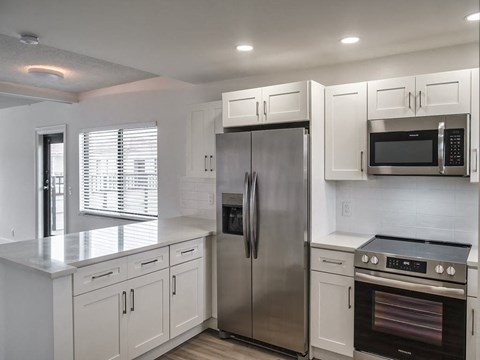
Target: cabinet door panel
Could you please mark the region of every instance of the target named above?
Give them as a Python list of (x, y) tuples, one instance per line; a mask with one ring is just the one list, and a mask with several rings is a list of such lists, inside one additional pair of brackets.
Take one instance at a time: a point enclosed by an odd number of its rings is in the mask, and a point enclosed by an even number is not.
[(467, 297), (467, 324), (466, 335), (467, 339), (466, 343), (467, 345), (466, 354), (467, 352), (466, 360), (479, 360), (476, 356), (478, 344), (477, 343), (477, 339), (480, 329), (479, 319), (478, 312), (478, 308), (479, 302), (477, 298), (473, 297)]
[(208, 172), (208, 156), (206, 152), (206, 148), (204, 130), (205, 123), (208, 116), (208, 109), (203, 103), (191, 109), (190, 117), (187, 123), (187, 176), (197, 177), (205, 176)]
[(381, 80), (368, 82), (368, 119), (378, 119), (395, 118), (415, 116), (415, 77), (405, 77), (403, 78), (398, 78)]
[(123, 292), (126, 291), (123, 284), (117, 284), (74, 297), (74, 325), (75, 347), (75, 359), (104, 360), (122, 360), (127, 358), (126, 343), (126, 331), (127, 329), (126, 316), (123, 312), (125, 306)]
[(170, 329), (171, 339), (202, 323), (204, 318), (204, 286), (203, 282), (204, 274), (203, 264), (202, 259), (197, 259), (170, 268), (170, 279), (171, 283), (170, 300)]
[(307, 121), (309, 120), (309, 85), (308, 81), (299, 82), (272, 86), (262, 88), (262, 96), (263, 102), (261, 107), (263, 111), (264, 119), (265, 123), (279, 123), (284, 122)]
[(260, 87), (257, 89), (251, 89), (232, 92), (222, 94), (223, 110), (223, 127), (230, 127), (254, 125), (258, 124), (263, 120), (263, 116), (260, 114), (259, 107), (261, 100), (262, 91)]
[(326, 167), (325, 178), (329, 180), (364, 180), (368, 177), (366, 176), (367, 142), (367, 112), (366, 83), (360, 83), (356, 84), (351, 84), (327, 87), (325, 94), (326, 133), (325, 137), (326, 151), (326, 158), (325, 165)]
[(351, 357), (353, 356), (354, 300), (354, 278), (314, 271), (311, 274), (311, 345), (323, 349), (347, 356)]
[(160, 345), (169, 340), (169, 268), (139, 277), (128, 282), (129, 294), (128, 347), (129, 359), (133, 359), (146, 352)]
[(479, 178), (480, 154), (479, 155), (480, 147), (479, 141), (480, 133), (480, 128), (479, 124), (480, 118), (480, 112), (479, 105), (480, 101), (479, 80), (479, 69), (477, 68), (473, 70), (472, 69), (471, 90), (471, 157), (470, 178), (471, 182), (479, 182)]
[(432, 74), (421, 75), (416, 77), (416, 89), (417, 93), (416, 112), (416, 116), (433, 115), (455, 114), (464, 113), (470, 113), (470, 93), (471, 89), (470, 85), (471, 75), (471, 70), (456, 71)]

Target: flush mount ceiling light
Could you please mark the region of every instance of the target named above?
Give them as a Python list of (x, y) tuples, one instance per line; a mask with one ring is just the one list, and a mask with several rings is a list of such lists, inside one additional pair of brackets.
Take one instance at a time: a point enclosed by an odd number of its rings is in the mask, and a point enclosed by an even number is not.
[(39, 44), (39, 37), (33, 34), (26, 34), (26, 33), (20, 35), (20, 42), (24, 44), (31, 45), (35, 45)]
[(476, 12), (478, 13), (469, 14), (471, 15), (466, 16), (466, 20), (469, 21), (479, 21), (480, 19), (480, 12)]
[(244, 44), (236, 46), (236, 50), (242, 52), (249, 52), (253, 50), (253, 46)]
[(355, 36), (348, 36), (350, 37), (345, 37), (340, 40), (342, 44), (353, 44), (359, 42), (360, 38)]
[(57, 80), (65, 78), (64, 77), (64, 72), (58, 69), (40, 66), (31, 66), (27, 68), (27, 72), (32, 75), (41, 78)]

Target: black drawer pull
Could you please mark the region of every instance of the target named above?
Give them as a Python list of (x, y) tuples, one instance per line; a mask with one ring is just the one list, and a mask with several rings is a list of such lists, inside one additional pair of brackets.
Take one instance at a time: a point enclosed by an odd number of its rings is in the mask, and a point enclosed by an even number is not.
[(142, 263), (141, 262), (141, 266), (144, 266), (158, 262), (158, 259), (156, 259)]
[(109, 272), (101, 275), (96, 275), (91, 277), (92, 279), (93, 280), (104, 277), (111, 275), (112, 275), (115, 273), (112, 271)]

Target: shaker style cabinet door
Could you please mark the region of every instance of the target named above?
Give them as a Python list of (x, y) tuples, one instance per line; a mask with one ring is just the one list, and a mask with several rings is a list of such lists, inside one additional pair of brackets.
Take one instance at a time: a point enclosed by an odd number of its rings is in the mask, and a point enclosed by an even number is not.
[(333, 86), (325, 88), (325, 178), (328, 180), (366, 180), (367, 156), (367, 83), (358, 83), (343, 85)]
[(204, 274), (203, 259), (201, 258), (174, 266), (170, 268), (170, 335), (172, 339), (190, 329), (200, 324), (204, 321)]
[(223, 127), (232, 127), (253, 125), (257, 125), (263, 121), (263, 114), (260, 110), (260, 104), (262, 100), (262, 91), (261, 87), (256, 89), (251, 89), (225, 93), (222, 94), (223, 110)]
[(311, 273), (311, 345), (315, 347), (330, 351), (350, 357), (353, 357), (354, 305), (354, 278), (350, 277), (313, 271)]
[(215, 151), (215, 135), (218, 124), (221, 117), (222, 106), (220, 101), (200, 104), (193, 107), (190, 112), (190, 116), (187, 122), (187, 176), (194, 177), (215, 177), (215, 164), (216, 160)]
[(479, 181), (480, 149), (479, 139), (480, 135), (480, 125), (479, 127), (480, 115), (479, 102), (480, 102), (479, 79), (479, 68), (477, 68), (472, 70), (471, 77), (471, 145), (471, 152), (470, 181), (473, 182), (478, 183)]
[(478, 347), (477, 340), (480, 329), (480, 325), (478, 320), (479, 316), (477, 312), (479, 303), (478, 299), (475, 297), (467, 297), (467, 324), (466, 335), (467, 339), (466, 360), (478, 360), (477, 355), (476, 357)]
[(262, 103), (260, 107), (263, 113), (263, 121), (266, 123), (279, 123), (288, 122), (307, 121), (310, 119), (309, 108), (309, 82), (306, 81), (292, 83), (265, 87), (262, 90)]
[(415, 116), (415, 77), (404, 77), (400, 78), (388, 79), (368, 82), (368, 120), (377, 119), (398, 118)]
[(416, 116), (470, 113), (470, 96), (471, 88), (470, 84), (471, 76), (471, 70), (454, 71), (422, 75), (416, 76), (416, 91), (417, 95), (416, 104)]
[(128, 349), (129, 359), (133, 359), (169, 340), (169, 268), (163, 270), (154, 272), (128, 281), (128, 311), (129, 315), (128, 322)]
[(127, 360), (127, 342), (125, 341), (127, 333), (127, 304), (125, 284), (121, 283), (90, 292), (74, 297), (74, 313), (75, 359), (102, 360)]

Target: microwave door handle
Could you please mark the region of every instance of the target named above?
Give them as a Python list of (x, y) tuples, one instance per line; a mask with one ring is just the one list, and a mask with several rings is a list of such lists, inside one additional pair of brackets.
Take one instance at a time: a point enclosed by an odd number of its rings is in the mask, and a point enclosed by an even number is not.
[(249, 234), (250, 228), (249, 223), (250, 221), (249, 216), (249, 202), (250, 180), (249, 172), (245, 172), (244, 188), (242, 213), (243, 221), (243, 233), (245, 250), (245, 254), (246, 258), (250, 258), (250, 254), (251, 252), (250, 247)]
[(439, 173), (444, 175), (445, 171), (445, 122), (440, 122), (438, 126), (438, 159)]

